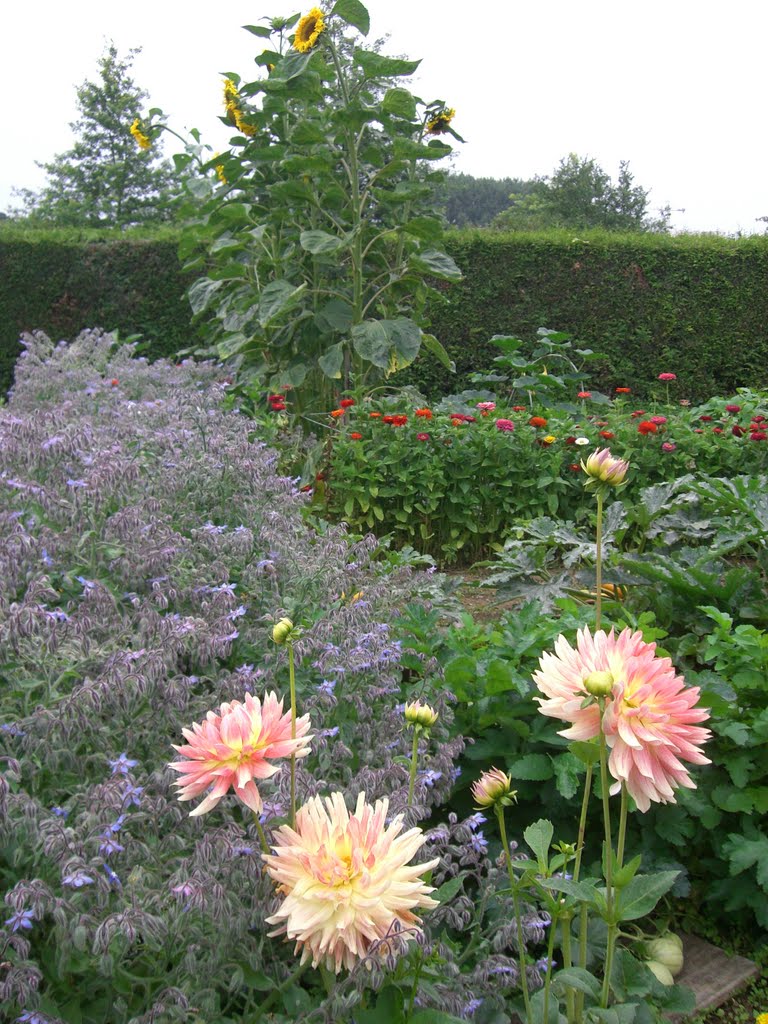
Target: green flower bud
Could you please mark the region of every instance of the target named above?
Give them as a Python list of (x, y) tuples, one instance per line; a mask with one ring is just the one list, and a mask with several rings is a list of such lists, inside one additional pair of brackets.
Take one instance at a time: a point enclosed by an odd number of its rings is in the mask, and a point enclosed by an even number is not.
[(404, 714), (406, 722), (410, 725), (414, 725), (419, 726), (424, 729), (429, 729), (435, 724), (438, 718), (438, 713), (428, 705), (422, 704), (419, 700), (405, 704)]
[(611, 673), (607, 671), (596, 671), (587, 676), (584, 682), (584, 686), (587, 692), (593, 696), (600, 697), (610, 696), (612, 692), (613, 686), (615, 681)]
[(283, 644), (289, 641), (294, 628), (293, 621), (286, 617), (282, 617), (274, 626), (272, 632), (272, 638), (275, 643), (279, 644)]

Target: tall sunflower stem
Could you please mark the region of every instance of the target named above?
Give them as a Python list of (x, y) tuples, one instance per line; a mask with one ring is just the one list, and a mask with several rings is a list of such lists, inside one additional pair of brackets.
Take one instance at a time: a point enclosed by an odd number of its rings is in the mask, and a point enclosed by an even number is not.
[(413, 800), (418, 759), (418, 750), (419, 730), (418, 726), (414, 726), (414, 734), (411, 757), (407, 803), (408, 807), (412, 806)]
[[(296, 737), (296, 699), (294, 649), (292, 641), (287, 641), (289, 665), (289, 678), (291, 709), (291, 737), (294, 741)], [(295, 829), (296, 813), (296, 755), (292, 752), (290, 760), (290, 826)]]
[(495, 809), (509, 877), (517, 932), (520, 981), (526, 1014), (527, 1024), (533, 1024), (533, 1019), (528, 986), (526, 962), (527, 959), (517, 882), (515, 878), (512, 863), (511, 854), (507, 837), (503, 806), (496, 804)]

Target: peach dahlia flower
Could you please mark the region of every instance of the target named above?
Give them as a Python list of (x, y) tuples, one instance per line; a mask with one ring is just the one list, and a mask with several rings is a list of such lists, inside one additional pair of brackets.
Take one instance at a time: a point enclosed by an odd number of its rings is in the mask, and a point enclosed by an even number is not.
[(376, 942), (385, 938), (396, 921), (413, 935), (421, 920), (412, 912), (415, 907), (432, 908), (438, 903), (427, 894), (434, 889), (423, 882), (421, 875), (437, 866), (438, 860), (413, 865), (409, 862), (425, 841), (421, 828), (415, 827), (402, 834), (402, 815), (398, 815), (387, 827), (388, 799), (378, 800), (372, 807), (361, 792), (353, 814), (348, 812), (342, 795), (337, 792), (324, 800), (315, 796), (297, 812), (295, 830), (284, 824), (274, 834), (274, 854), (264, 856), (268, 871), (285, 898), (278, 911), (266, 920), (277, 927), (269, 935), (284, 935), (296, 943), (295, 953), (301, 950), (301, 962), (311, 959), (313, 968), (322, 963), (338, 974), (343, 965), (351, 970), (357, 961), (366, 956)]
[(246, 693), (244, 704), (236, 700), (222, 704), (219, 712), (209, 711), (205, 721), (182, 731), (188, 744), (173, 747), (185, 760), (171, 762), (169, 766), (183, 775), (175, 784), (179, 787), (179, 801), (192, 800), (211, 787), (210, 791), (200, 805), (190, 812), (191, 817), (211, 811), (232, 786), (238, 798), (256, 813), (261, 813), (262, 801), (254, 779), (270, 779), (280, 768), (270, 763), (271, 759), (306, 756), (310, 752), (308, 731), (310, 726), (308, 714), (296, 720), (296, 737), (291, 737), (291, 711), (283, 713), (283, 701), (273, 691), (264, 696), (263, 702)]
[(710, 731), (696, 724), (710, 717), (707, 710), (694, 707), (699, 696), (699, 688), (686, 688), (683, 677), (676, 674), (670, 659), (655, 656), (655, 643), (644, 643), (641, 633), (624, 629), (619, 636), (600, 630), (593, 635), (585, 628), (578, 632), (575, 650), (561, 634), (555, 644), (555, 654), (545, 653), (540, 660), (540, 671), (534, 672), (534, 679), (544, 698), (537, 698), (542, 714), (572, 723), (559, 734), (571, 740), (590, 740), (600, 734), (600, 710), (595, 701), (582, 708), (587, 677), (595, 673), (610, 673), (614, 680), (611, 696), (606, 699), (603, 728), (610, 751), (609, 770), (616, 782), (610, 793), (618, 792), (623, 781), (640, 811), (648, 811), (651, 802), (675, 803), (674, 790), (681, 787), (696, 788), (682, 761), (698, 764), (710, 763), (697, 746), (709, 739)]

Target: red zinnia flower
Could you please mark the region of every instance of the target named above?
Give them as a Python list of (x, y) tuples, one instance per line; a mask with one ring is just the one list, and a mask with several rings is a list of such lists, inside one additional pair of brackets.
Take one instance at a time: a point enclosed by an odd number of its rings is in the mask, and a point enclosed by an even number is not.
[(713, 418), (712, 416), (708, 415), (704, 415), (700, 416), (700, 421), (707, 422), (711, 422)]
[(422, 442), (429, 440), (430, 436), (429, 433), (420, 432), (416, 435), (418, 440)]
[(631, 394), (631, 389), (626, 387), (618, 387), (614, 390), (616, 394)]
[(768, 433), (762, 430), (753, 431), (750, 435), (750, 440), (755, 441), (766, 441), (768, 438)]
[(352, 440), (361, 440), (363, 435), (361, 433), (357, 432), (353, 432), (349, 435)]
[(332, 418), (338, 418), (344, 415), (344, 409), (340, 408), (331, 411), (330, 414)]
[(534, 427), (539, 428), (543, 428), (547, 426), (547, 419), (539, 416), (534, 416), (529, 419), (529, 424)]
[(592, 397), (592, 396), (591, 392), (587, 391), (582, 391), (577, 394), (578, 399), (587, 399)]
[[(407, 423), (407, 415), (401, 414), (396, 414), (391, 417), (389, 421), (393, 426), (400, 427)], [(385, 416), (385, 420), (387, 419)]]
[(340, 401), (339, 404), (342, 409), (346, 409), (355, 405), (355, 400), (350, 398), (345, 398)]
[(115, 378), (110, 381), (112, 387), (117, 387), (119, 383), (118, 379), (116, 378)]
[(638, 432), (644, 435), (652, 434), (657, 432), (658, 428), (656, 424), (650, 421), (641, 421), (638, 426)]
[(677, 379), (674, 373), (665, 372), (658, 375), (658, 379), (661, 381), (672, 381)]
[(603, 430), (599, 432), (599, 433), (602, 438), (609, 440), (614, 439), (615, 436), (613, 432), (607, 430)]
[(725, 406), (725, 410), (730, 413), (735, 414), (741, 411), (741, 406), (734, 404), (729, 404)]
[(581, 471), (581, 467), (579, 463), (574, 463), (569, 465), (569, 469), (572, 471), (576, 472), (580, 472)]
[(713, 433), (719, 434), (723, 434), (723, 429), (719, 427), (714, 427), (713, 429)]
[(277, 412), (281, 411), (285, 411), (286, 407), (285, 403), (281, 402), (273, 402), (271, 405), (271, 410)]
[(369, 414), (369, 418), (380, 418), (382, 417), (382, 413), (378, 412), (372, 412)]
[(576, 437), (572, 435), (565, 437), (565, 444), (568, 445), (574, 445), (576, 441)]
[(645, 410), (636, 410), (631, 413), (631, 417), (634, 418), (638, 418), (645, 415)]
[(759, 423), (763, 422), (766, 420), (766, 416), (759, 414), (755, 414), (752, 418), (754, 422)]
[(737, 424), (733, 424), (732, 431), (733, 436), (739, 437), (744, 436), (745, 432), (744, 428)]
[(415, 416), (421, 418), (431, 420), (433, 416), (432, 411), (428, 408), (421, 408), (415, 410)]
[(517, 405), (519, 406), (513, 406), (511, 411), (520, 412), (526, 411), (527, 406), (521, 406)]

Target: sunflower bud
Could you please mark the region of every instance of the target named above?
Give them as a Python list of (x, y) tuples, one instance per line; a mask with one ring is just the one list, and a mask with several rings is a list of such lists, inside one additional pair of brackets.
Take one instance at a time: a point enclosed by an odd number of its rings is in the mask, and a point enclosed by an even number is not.
[(477, 807), (483, 809), (498, 806), (507, 806), (515, 802), (517, 793), (511, 787), (511, 777), (497, 768), (493, 768), (484, 773), (471, 787), (473, 798)]
[(294, 628), (293, 621), (286, 617), (282, 617), (274, 626), (272, 632), (272, 638), (274, 642), (281, 645), (289, 641)]
[(613, 675), (608, 671), (596, 671), (587, 676), (584, 682), (584, 687), (587, 692), (593, 696), (598, 697), (605, 697), (611, 695), (614, 683)]
[(404, 710), (404, 715), (406, 722), (410, 725), (420, 726), (423, 729), (429, 729), (435, 724), (438, 718), (438, 714), (430, 705), (422, 704), (419, 700), (406, 704)]

